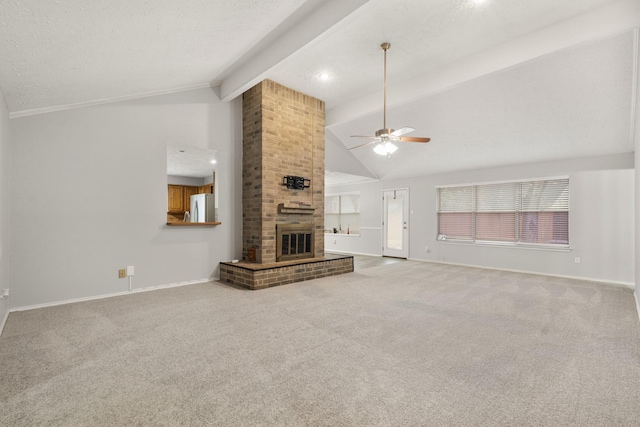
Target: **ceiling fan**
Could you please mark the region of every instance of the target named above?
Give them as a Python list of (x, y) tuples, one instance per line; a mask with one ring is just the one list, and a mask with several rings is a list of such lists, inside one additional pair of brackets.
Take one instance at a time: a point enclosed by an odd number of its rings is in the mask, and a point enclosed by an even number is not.
[(389, 156), (397, 150), (397, 146), (392, 142), (409, 142), (426, 143), (430, 141), (430, 138), (422, 137), (408, 137), (404, 135), (414, 131), (416, 129), (409, 127), (404, 127), (397, 130), (386, 127), (386, 73), (387, 51), (391, 46), (389, 42), (384, 42), (380, 46), (384, 52), (384, 90), (383, 113), (383, 128), (376, 131), (374, 136), (353, 135), (352, 137), (359, 138), (368, 138), (370, 141), (348, 149), (351, 150), (373, 144), (378, 144), (373, 148), (377, 154)]

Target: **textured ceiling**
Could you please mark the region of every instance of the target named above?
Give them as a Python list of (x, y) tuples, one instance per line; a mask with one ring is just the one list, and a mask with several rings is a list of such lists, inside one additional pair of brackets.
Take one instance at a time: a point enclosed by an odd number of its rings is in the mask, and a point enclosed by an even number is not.
[[(410, 135), (432, 137), (429, 144), (399, 143), (400, 149), (389, 158), (375, 154), (370, 148), (364, 147), (351, 151), (376, 177), (387, 179), (521, 163), (629, 152), (634, 151), (630, 138), (633, 83), (634, 37), (632, 31), (603, 40), (559, 51), (511, 68), (472, 80), (445, 91), (389, 109), (387, 123), (392, 127), (412, 126), (417, 130)], [(379, 113), (331, 127), (328, 131), (332, 133), (348, 147), (354, 147), (364, 141), (349, 136), (362, 134), (363, 130), (380, 128), (382, 118)]]
[(199, 149), (194, 147), (186, 146), (175, 146), (167, 145), (167, 175), (201, 178), (210, 177), (215, 169), (215, 164), (211, 162), (216, 160), (216, 150), (211, 150)]
[[(273, 73), (274, 79), (325, 101), (328, 109), (357, 95), (362, 95), (382, 87), (382, 55), (379, 47), (382, 42), (390, 42), (392, 46), (388, 53), (388, 74), (390, 82), (402, 80), (442, 66), (469, 55), (527, 34), (610, 2), (610, 0), (487, 0), (477, 7), (472, 0), (371, 0), (352, 16), (342, 22), (323, 39), (290, 56)], [(335, 78), (326, 84), (319, 84), (315, 77), (321, 72), (327, 72)]]
[(337, 186), (349, 184), (376, 182), (378, 180), (373, 178), (339, 172), (331, 171), (325, 171), (325, 185), (328, 187), (333, 186)]
[[(638, 70), (633, 64), (638, 35), (631, 30), (640, 25), (640, 3), (636, 0), (487, 0), (476, 7), (474, 0), (180, 0), (42, 1), (38, 0), (3, 0), (0, 4), (0, 84), (12, 117), (214, 85), (222, 100), (227, 101), (266, 77), (327, 102), (327, 160), (341, 156), (353, 161), (339, 161), (343, 174), (356, 162), (357, 173), (387, 179), (472, 168), (631, 151), (630, 132), (635, 111), (631, 94)], [(415, 135), (433, 138), (427, 145), (405, 144), (389, 159), (375, 156), (369, 148), (346, 151), (355, 144), (351, 134), (370, 134), (382, 127), (382, 53), (378, 46), (384, 41), (392, 42), (388, 60), (388, 125), (392, 127), (413, 126)], [(324, 71), (332, 77), (326, 82), (316, 78)]]
[(205, 86), (302, 4), (306, 0), (253, 0), (231, 1), (191, 0), (66, 0), (62, 1), (40, 0), (3, 0), (0, 4), (0, 23), (2, 30), (0, 41), (0, 83), (11, 112), (130, 97), (142, 94)]

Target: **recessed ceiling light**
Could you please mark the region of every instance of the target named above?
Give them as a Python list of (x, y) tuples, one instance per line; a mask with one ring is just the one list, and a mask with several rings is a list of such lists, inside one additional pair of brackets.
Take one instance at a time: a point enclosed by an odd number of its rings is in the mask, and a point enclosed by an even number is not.
[(487, 2), (487, 0), (471, 0), (471, 2), (472, 4), (477, 6), (482, 5), (482, 4)]
[(212, 164), (216, 164), (217, 163), (215, 159), (214, 159), (209, 162)]
[(327, 72), (322, 72), (318, 74), (318, 79), (321, 81), (328, 81), (331, 79), (331, 75)]

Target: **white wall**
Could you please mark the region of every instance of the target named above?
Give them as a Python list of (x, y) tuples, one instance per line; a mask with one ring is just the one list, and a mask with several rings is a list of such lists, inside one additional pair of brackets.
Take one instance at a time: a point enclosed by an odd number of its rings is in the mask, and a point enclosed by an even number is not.
[(373, 182), (365, 183), (343, 187), (325, 187), (325, 195), (337, 195), (343, 193), (349, 193), (353, 188), (360, 193), (360, 234), (325, 234), (325, 251), (332, 252), (344, 252), (353, 254), (376, 255), (380, 256), (382, 252), (381, 233), (382, 214), (381, 203), (380, 182), (377, 181)]
[[(29, 306), (122, 292), (128, 289), (128, 279), (118, 279), (118, 269), (131, 265), (136, 266), (132, 284), (134, 289), (199, 280), (217, 276), (218, 263), (240, 257), (241, 209), (241, 105), (239, 99), (230, 103), (221, 103), (210, 89), (202, 89), (180, 93), (12, 119), (11, 245), (11, 260), (12, 308)], [(169, 227), (165, 225), (167, 203), (166, 144), (185, 145), (217, 150), (220, 202), (219, 217), (222, 224), (216, 227)]]
[[(382, 204), (381, 193), (383, 189), (410, 188), (410, 220), (409, 259), (445, 262), (599, 280), (631, 285), (635, 283), (634, 218), (634, 154), (628, 154), (532, 164), (453, 173), (392, 181), (385, 181), (361, 185), (327, 188), (326, 192), (337, 193), (357, 190), (361, 192), (361, 204), (368, 207), (362, 210), (361, 227), (378, 228), (372, 237), (339, 236), (335, 239), (326, 238), (325, 251), (339, 251), (380, 255), (382, 245), (381, 220)], [(472, 245), (437, 241), (436, 186), (440, 185), (547, 177), (561, 175), (570, 175), (570, 230), (571, 250), (562, 252)], [(573, 263), (576, 256), (581, 258), (581, 264)]]
[[(167, 183), (176, 185), (195, 186), (201, 186), (205, 185), (205, 179), (203, 178), (187, 177), (181, 176), (167, 175)], [(209, 182), (211, 182), (213, 178), (209, 178)]]
[(345, 146), (335, 137), (330, 128), (325, 128), (325, 169), (334, 172), (339, 172), (356, 175), (363, 176), (370, 178), (376, 178), (354, 155), (351, 151), (347, 150)]
[[(10, 207), (9, 203), (10, 197), (10, 127), (9, 114), (2, 91), (0, 89), (0, 293), (2, 289), (11, 289), (9, 279), (9, 229)], [(9, 308), (9, 299), (0, 299), (0, 331), (1, 333)]]
[[(640, 165), (640, 109), (638, 105), (640, 102), (640, 73), (636, 72), (635, 115), (632, 119), (634, 133), (632, 137), (634, 143), (635, 153), (635, 159), (636, 165)], [(636, 271), (636, 281), (635, 294), (638, 314), (640, 318), (640, 284), (640, 267)], [(635, 181), (636, 185), (635, 198), (635, 202), (636, 212), (640, 213), (640, 174), (636, 172)], [(636, 65), (636, 70), (640, 70), (640, 29), (636, 29)], [(636, 215), (635, 222), (637, 232), (635, 238), (636, 249), (640, 247), (640, 215)], [(640, 249), (636, 251), (635, 265), (640, 266)]]

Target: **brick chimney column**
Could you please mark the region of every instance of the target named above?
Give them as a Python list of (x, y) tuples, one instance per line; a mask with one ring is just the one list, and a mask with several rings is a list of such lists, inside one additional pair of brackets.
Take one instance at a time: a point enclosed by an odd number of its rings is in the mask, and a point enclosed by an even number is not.
[[(313, 222), (314, 226), (314, 245), (315, 257), (322, 257), (324, 253), (324, 148), (325, 106), (323, 101), (293, 90), (270, 80), (265, 80), (243, 93), (243, 257), (247, 258), (247, 250), (254, 247), (257, 263), (273, 263), (276, 259), (276, 224)], [(293, 204), (307, 201), (314, 209), (313, 214), (283, 214), (278, 212), (278, 204)], [(310, 187), (300, 190), (289, 189), (283, 185), (283, 176), (302, 176), (310, 181)]]

